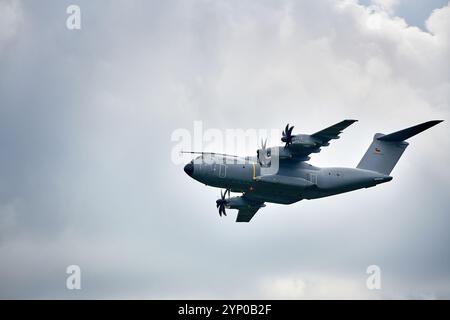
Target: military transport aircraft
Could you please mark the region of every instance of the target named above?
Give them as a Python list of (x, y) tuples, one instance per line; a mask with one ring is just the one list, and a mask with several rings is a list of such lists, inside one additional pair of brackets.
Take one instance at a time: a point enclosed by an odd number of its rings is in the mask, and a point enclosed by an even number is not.
[[(249, 222), (258, 210), (265, 206), (265, 202), (284, 204), (291, 204), (304, 199), (314, 199), (334, 195), (359, 189), (372, 187), (392, 180), (391, 172), (408, 145), (405, 140), (443, 121), (441, 120), (430, 121), (386, 135), (379, 133), (375, 134), (371, 144), (356, 168), (342, 168), (338, 167), (320, 168), (307, 163), (310, 154), (320, 152), (321, 148), (329, 145), (330, 140), (338, 139), (343, 130), (358, 120), (344, 120), (336, 124), (310, 135), (304, 134), (292, 135), (293, 127), (286, 126), (282, 134), (281, 140), (285, 145), (266, 149), (266, 143), (262, 143), (261, 149), (257, 150), (257, 155), (253, 157), (240, 157), (223, 154), (203, 152), (186, 152), (200, 155), (185, 166), (184, 171), (192, 178), (209, 186), (226, 189), (216, 203), (220, 216), (226, 215), (225, 209), (239, 209), (236, 222)], [(239, 197), (230, 197), (230, 191), (242, 193)]]

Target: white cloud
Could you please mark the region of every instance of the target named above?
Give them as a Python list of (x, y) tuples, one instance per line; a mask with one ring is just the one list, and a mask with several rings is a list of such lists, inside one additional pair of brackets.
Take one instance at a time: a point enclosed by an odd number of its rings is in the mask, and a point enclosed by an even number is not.
[(20, 0), (0, 0), (0, 51), (8, 41), (15, 36), (22, 18), (22, 13)]
[(377, 299), (381, 298), (381, 291), (371, 291), (365, 287), (364, 276), (357, 280), (356, 277), (348, 277), (344, 276), (340, 277), (327, 274), (320, 275), (320, 274), (309, 273), (306, 275), (293, 275), (276, 277), (264, 280), (261, 289), (264, 297), (268, 299)]
[(372, 3), (379, 6), (384, 10), (392, 14), (398, 5), (400, 1), (398, 0), (372, 0)]
[(266, 296), (275, 299), (300, 299), (305, 298), (305, 289), (306, 285), (304, 281), (300, 278), (277, 278), (267, 282), (264, 289)]
[[(317, 165), (356, 165), (376, 131), (390, 132), (431, 118), (449, 119), (448, 6), (433, 13), (427, 23), (429, 32), (423, 32), (380, 6), (370, 9), (351, 1), (186, 1), (162, 2), (136, 1), (105, 6), (101, 1), (79, 3), (89, 20), (80, 33), (69, 33), (64, 27), (65, 12), (54, 6), (27, 2), (29, 17), (39, 28), (30, 28), (20, 48), (12, 46), (7, 60), (0, 60), (0, 93), (8, 108), (0, 109), (2, 138), (6, 140), (4, 158), (11, 167), (1, 166), (1, 211), (7, 213), (4, 227), (10, 230), (0, 250), (1, 265), (0, 283), (8, 283), (8, 290), (0, 293), (1, 297), (62, 296), (59, 273), (68, 264), (79, 263), (87, 266), (91, 288), (84, 286), (83, 294), (89, 297), (155, 296), (200, 297), (352, 298), (373, 297), (365, 290), (365, 266), (375, 262), (396, 277), (404, 270), (420, 269), (402, 283), (416, 284), (417, 277), (441, 271), (440, 277), (449, 280), (447, 254), (448, 196), (450, 174), (448, 170), (450, 141), (446, 122), (415, 138), (394, 172), (394, 182), (376, 188), (330, 198), (287, 206), (267, 205), (249, 226), (236, 225), (232, 211), (226, 219), (219, 220), (214, 204), (218, 191), (190, 181), (181, 168), (170, 163), (170, 135), (178, 127), (192, 128), (193, 120), (203, 120), (206, 128), (281, 128), (288, 122), (296, 125), (296, 132), (312, 132), (347, 117), (362, 120), (310, 161)], [(385, 292), (405, 296), (411, 289), (386, 280)], [(20, 12), (14, 3), (2, 1), (6, 12)], [(22, 33), (8, 31), (3, 38), (22, 37)], [(432, 281), (426, 296), (430, 296), (438, 289)], [(20, 208), (9, 205), (20, 196)], [(34, 269), (51, 271), (35, 275)], [(21, 228), (27, 231), (18, 235), (14, 231)], [(18, 284), (24, 275), (28, 282)], [(248, 155), (256, 151), (249, 146)]]
[(448, 46), (450, 41), (450, 1), (447, 6), (434, 10), (429, 18), (426, 22), (427, 29), (433, 34), (440, 38), (440, 42)]

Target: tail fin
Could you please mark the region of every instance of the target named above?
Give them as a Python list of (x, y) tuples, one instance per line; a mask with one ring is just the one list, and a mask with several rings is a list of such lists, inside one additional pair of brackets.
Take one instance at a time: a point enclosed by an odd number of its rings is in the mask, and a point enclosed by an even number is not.
[(378, 133), (374, 136), (372, 143), (358, 165), (357, 168), (374, 171), (388, 175), (390, 174), (406, 148), (409, 144), (405, 140), (443, 121), (444, 120), (433, 120), (435, 121), (430, 121), (408, 128), (386, 135)]

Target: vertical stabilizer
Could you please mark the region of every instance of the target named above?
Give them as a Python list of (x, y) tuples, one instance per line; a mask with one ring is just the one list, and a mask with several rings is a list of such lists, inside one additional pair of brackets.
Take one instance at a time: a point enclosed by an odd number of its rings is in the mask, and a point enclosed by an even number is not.
[(409, 144), (405, 140), (443, 121), (441, 120), (433, 120), (435, 121), (430, 121), (408, 128), (386, 135), (378, 133), (374, 136), (372, 143), (358, 165), (357, 168), (374, 171), (388, 175), (390, 174), (406, 148)]

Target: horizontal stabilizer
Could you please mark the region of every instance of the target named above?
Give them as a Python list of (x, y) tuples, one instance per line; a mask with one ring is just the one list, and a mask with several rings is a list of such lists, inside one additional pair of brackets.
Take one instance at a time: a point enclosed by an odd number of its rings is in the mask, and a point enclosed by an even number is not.
[(443, 121), (444, 120), (435, 120), (431, 121), (425, 122), (424, 123), (411, 127), (402, 130), (386, 135), (384, 135), (378, 138), (377, 139), (381, 141), (402, 141), (406, 140), (411, 137), (434, 126)]

